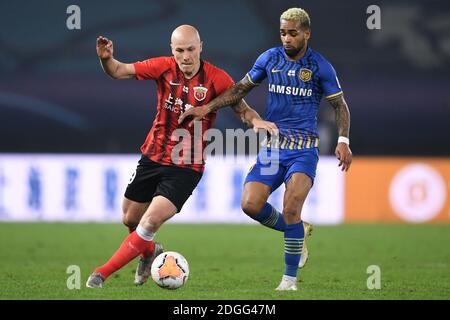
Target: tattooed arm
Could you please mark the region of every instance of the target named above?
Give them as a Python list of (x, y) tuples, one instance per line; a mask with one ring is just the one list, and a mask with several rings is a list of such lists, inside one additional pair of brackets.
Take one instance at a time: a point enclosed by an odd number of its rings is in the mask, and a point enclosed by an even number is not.
[(207, 104), (208, 113), (213, 112), (217, 110), (226, 106), (234, 105), (247, 95), (253, 88), (258, 85), (252, 83), (246, 76), (242, 80), (233, 85), (233, 86), (218, 97)]
[[(329, 100), (330, 104), (332, 105), (335, 110), (336, 118), (336, 123), (338, 131), (340, 137), (344, 137), (349, 138), (350, 120), (350, 113), (347, 105), (342, 94), (334, 99)], [(339, 142), (334, 153), (339, 161), (339, 166), (342, 166), (342, 171), (348, 171), (352, 161), (352, 153), (349, 147), (349, 145), (343, 142)]]
[(232, 108), (236, 115), (240, 118), (243, 123), (252, 128), (256, 133), (260, 129), (268, 131), (271, 134), (278, 134), (278, 129), (275, 123), (263, 120), (256, 111), (247, 104), (243, 98), (242, 100), (232, 107)]
[(180, 115), (178, 123), (179, 124), (183, 122), (185, 118), (190, 116), (193, 118), (189, 124), (190, 127), (194, 121), (201, 119), (209, 113), (213, 112), (223, 107), (236, 105), (239, 101), (247, 95), (249, 91), (258, 85), (252, 83), (246, 76), (242, 80), (234, 84), (233, 86), (201, 108), (192, 108)]

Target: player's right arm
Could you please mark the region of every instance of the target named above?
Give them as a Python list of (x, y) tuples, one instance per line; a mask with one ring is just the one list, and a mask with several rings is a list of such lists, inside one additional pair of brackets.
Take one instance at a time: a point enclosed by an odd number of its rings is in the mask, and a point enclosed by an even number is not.
[(240, 118), (243, 123), (252, 128), (257, 133), (260, 129), (265, 130), (271, 134), (278, 135), (278, 129), (275, 123), (263, 120), (256, 111), (247, 104), (243, 98), (242, 100), (232, 107), (232, 109), (236, 115)]
[(233, 106), (243, 98), (257, 85), (249, 80), (248, 75), (240, 81), (236, 83), (230, 88), (218, 97), (210, 102), (206, 106), (205, 104), (205, 109), (210, 113), (215, 111), (226, 106)]
[(235, 105), (251, 91), (257, 84), (254, 84), (246, 77), (240, 81), (236, 83), (230, 88), (201, 108), (192, 108), (185, 112), (180, 115), (178, 122), (179, 124), (183, 122), (186, 117), (193, 117), (189, 124), (190, 127), (194, 121), (199, 120), (203, 118), (208, 114), (226, 106), (231, 106)]
[(242, 80), (236, 83), (230, 88), (201, 108), (191, 108), (180, 116), (179, 123), (183, 122), (185, 118), (191, 116), (192, 118), (188, 126), (192, 126), (193, 121), (201, 119), (208, 114), (226, 106), (234, 106), (262, 81), (267, 77), (266, 68), (267, 63), (270, 58), (270, 49), (259, 56), (253, 67)]
[(96, 48), (97, 54), (100, 60), (104, 72), (114, 79), (128, 79), (135, 78), (136, 74), (135, 68), (133, 64), (129, 64), (123, 63), (113, 58), (113, 42), (105, 37), (99, 36), (97, 39)]

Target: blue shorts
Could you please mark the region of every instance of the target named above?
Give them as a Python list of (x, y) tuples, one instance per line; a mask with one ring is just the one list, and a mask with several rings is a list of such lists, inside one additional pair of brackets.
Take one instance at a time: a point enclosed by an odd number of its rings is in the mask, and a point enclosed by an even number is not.
[[(275, 149), (265, 148), (259, 152), (256, 163), (250, 170), (245, 180), (244, 184), (248, 182), (259, 182), (271, 187), (272, 191), (278, 188), (283, 182), (287, 183), (293, 174), (299, 172), (308, 175), (314, 183), (319, 156), (318, 155), (318, 149), (314, 148), (297, 150)], [(279, 155), (276, 155), (277, 151)]]

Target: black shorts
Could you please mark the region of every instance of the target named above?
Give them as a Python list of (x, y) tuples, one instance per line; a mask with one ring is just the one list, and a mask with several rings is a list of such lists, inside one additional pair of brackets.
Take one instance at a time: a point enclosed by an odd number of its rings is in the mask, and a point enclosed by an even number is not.
[(135, 172), (132, 176), (125, 192), (125, 197), (130, 200), (142, 203), (149, 202), (156, 196), (160, 195), (170, 200), (176, 207), (179, 212), (197, 185), (203, 174), (188, 168), (181, 168), (176, 166), (164, 165), (152, 161), (143, 155), (139, 161)]

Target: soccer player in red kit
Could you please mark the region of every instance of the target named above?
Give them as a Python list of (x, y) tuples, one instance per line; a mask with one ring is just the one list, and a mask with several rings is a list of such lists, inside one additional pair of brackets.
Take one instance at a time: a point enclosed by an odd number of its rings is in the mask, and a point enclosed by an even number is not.
[[(198, 161), (194, 145), (200, 145), (202, 155), (206, 144), (202, 138), (204, 132), (212, 126), (217, 115), (213, 112), (202, 120), (202, 134), (195, 134), (195, 127), (190, 127), (188, 123), (178, 124), (180, 114), (191, 108), (201, 107), (225, 91), (233, 85), (233, 80), (226, 72), (201, 59), (202, 43), (198, 32), (193, 26), (183, 25), (173, 31), (171, 39), (172, 57), (158, 57), (131, 64), (122, 63), (113, 58), (113, 42), (102, 36), (97, 38), (97, 53), (104, 71), (114, 79), (156, 80), (157, 86), (158, 98), (157, 113), (150, 131), (141, 149), (142, 156), (127, 188), (123, 202), (123, 222), (129, 229), (130, 233), (109, 261), (95, 270), (87, 280), (86, 287), (99, 289), (108, 277), (138, 256), (141, 256), (135, 275), (135, 284), (140, 285), (146, 282), (150, 274), (151, 264), (156, 256), (163, 251), (162, 246), (154, 241), (155, 234), (162, 224), (180, 211), (182, 207), (200, 181), (204, 167), (203, 157)], [(277, 129), (273, 123), (262, 120), (257, 113), (246, 104), (243, 99), (233, 106), (234, 112), (246, 123), (255, 130), (261, 129), (271, 131)], [(173, 153), (177, 153), (175, 147), (181, 142), (173, 138), (176, 129), (186, 129), (190, 134), (189, 141), (181, 141), (189, 146), (191, 150), (183, 149), (179, 153), (181, 160), (174, 161)]]

